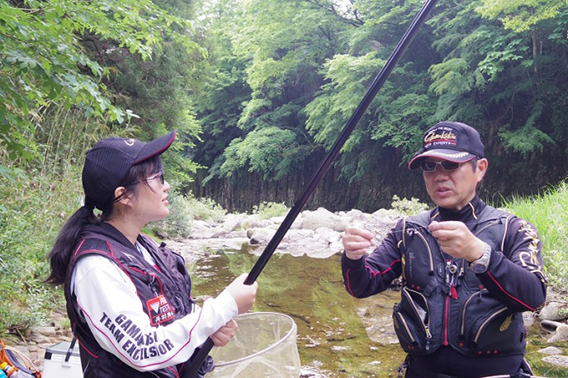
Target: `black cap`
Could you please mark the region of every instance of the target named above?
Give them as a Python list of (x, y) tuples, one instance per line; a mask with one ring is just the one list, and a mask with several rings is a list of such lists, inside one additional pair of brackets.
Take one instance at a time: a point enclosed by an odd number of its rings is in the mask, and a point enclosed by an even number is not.
[(484, 147), (479, 134), (474, 128), (464, 123), (445, 121), (437, 124), (426, 131), (423, 136), (423, 148), (415, 154), (409, 164), (409, 169), (413, 169), (417, 168), (421, 160), (426, 157), (434, 157), (455, 162), (465, 162), (473, 159), (477, 157), (484, 158)]
[(135, 165), (162, 153), (169, 148), (176, 136), (175, 130), (150, 142), (145, 143), (135, 139), (115, 138), (103, 139), (87, 152), (82, 174), (83, 187), (85, 194), (85, 207), (96, 207), (104, 211), (112, 204), (115, 189), (120, 185), (127, 175), (130, 168)]

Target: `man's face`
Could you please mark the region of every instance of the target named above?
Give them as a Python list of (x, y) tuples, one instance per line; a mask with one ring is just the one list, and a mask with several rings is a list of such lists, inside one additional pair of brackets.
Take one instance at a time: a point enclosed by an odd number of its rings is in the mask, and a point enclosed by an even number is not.
[[(474, 170), (471, 162), (462, 163), (457, 169), (451, 171), (447, 171), (439, 164), (436, 165), (436, 169), (431, 172), (423, 172), (423, 176), (428, 194), (437, 206), (452, 210), (461, 210), (476, 194), (476, 189), (477, 185), (482, 179), (487, 169), (488, 163), (485, 158), (477, 160), (476, 164), (477, 168)], [(442, 159), (434, 158), (428, 158), (424, 160), (441, 163)]]

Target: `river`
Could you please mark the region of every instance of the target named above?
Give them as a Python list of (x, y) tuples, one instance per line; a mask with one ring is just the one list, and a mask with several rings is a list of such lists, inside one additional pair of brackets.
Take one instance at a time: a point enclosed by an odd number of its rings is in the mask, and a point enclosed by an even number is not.
[[(395, 289), (366, 299), (356, 299), (347, 294), (342, 283), (339, 253), (327, 259), (316, 259), (305, 256), (295, 257), (288, 254), (274, 254), (259, 277), (259, 290), (253, 312), (277, 312), (287, 314), (295, 320), (298, 328), (297, 344), (302, 366), (327, 377), (396, 377), (396, 370), (405, 357), (398, 344), (390, 321), (392, 306), (398, 301), (400, 294)], [(249, 246), (240, 251), (230, 250), (207, 255), (190, 267), (193, 284), (193, 292), (198, 295), (197, 302), (205, 296), (215, 296), (237, 276), (244, 272), (248, 273), (258, 258), (251, 253)], [(568, 371), (556, 370), (540, 362), (542, 355), (536, 351), (547, 346), (544, 332), (536, 325), (529, 329), (528, 359), (538, 375), (550, 377), (568, 377)]]

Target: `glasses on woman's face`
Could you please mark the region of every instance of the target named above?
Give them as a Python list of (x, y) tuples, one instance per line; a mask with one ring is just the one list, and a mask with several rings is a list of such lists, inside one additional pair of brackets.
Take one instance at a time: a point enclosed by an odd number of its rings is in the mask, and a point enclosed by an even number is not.
[(162, 185), (165, 183), (164, 173), (163, 172), (159, 172), (161, 173), (156, 174), (145, 179), (143, 180), (146, 181), (150, 181), (159, 179)]
[(420, 166), (423, 171), (426, 172), (434, 172), (436, 169), (439, 164), (445, 171), (453, 171), (459, 168), (461, 164), (461, 163), (457, 162), (447, 161), (446, 160), (438, 162), (437, 162), (425, 160), (421, 162), (420, 161)]

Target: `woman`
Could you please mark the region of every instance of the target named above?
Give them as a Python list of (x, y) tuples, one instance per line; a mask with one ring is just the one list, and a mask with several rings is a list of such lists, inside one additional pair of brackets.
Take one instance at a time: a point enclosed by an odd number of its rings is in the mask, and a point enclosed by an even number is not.
[[(249, 310), (255, 301), (257, 284), (244, 285), (246, 274), (241, 275), (218, 296), (207, 300), (200, 309), (191, 298), (191, 283), (183, 258), (140, 232), (148, 222), (161, 219), (169, 214), (167, 197), (170, 187), (164, 177), (160, 155), (167, 150), (175, 138), (174, 131), (148, 143), (132, 139), (110, 138), (101, 141), (87, 153), (82, 175), (85, 203), (66, 223), (60, 232), (50, 253), (51, 273), (47, 281), (55, 285), (64, 284), (68, 313), (73, 331), (80, 344), (80, 352), (84, 377), (178, 377), (194, 353), (209, 336), (217, 346), (224, 346), (235, 334), (237, 326), (232, 318)], [(208, 358), (199, 370), (201, 375), (211, 370), (212, 361)], [(100, 217), (95, 216), (94, 207), (102, 211)]]

